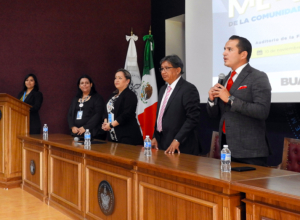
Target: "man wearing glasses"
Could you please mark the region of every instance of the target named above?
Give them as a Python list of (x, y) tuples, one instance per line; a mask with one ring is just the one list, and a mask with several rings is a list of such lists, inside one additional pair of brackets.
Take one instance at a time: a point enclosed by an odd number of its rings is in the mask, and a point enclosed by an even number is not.
[(198, 91), (194, 85), (188, 82), (181, 77), (183, 73), (183, 64), (180, 58), (176, 55), (165, 56), (160, 62), (161, 66), (160, 70), (162, 77), (167, 84), (162, 87), (159, 92), (157, 113), (155, 127), (152, 142), (152, 146), (158, 149), (165, 150), (165, 153), (172, 154), (176, 152), (189, 154), (198, 155), (200, 151), (200, 142), (196, 131), (200, 121), (200, 99)]

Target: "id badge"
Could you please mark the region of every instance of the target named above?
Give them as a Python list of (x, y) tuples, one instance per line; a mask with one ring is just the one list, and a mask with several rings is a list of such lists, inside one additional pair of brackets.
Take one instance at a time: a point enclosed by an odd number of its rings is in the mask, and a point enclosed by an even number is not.
[(77, 120), (81, 120), (82, 119), (83, 111), (78, 111), (77, 114), (76, 120), (77, 118)]
[(109, 113), (108, 116), (108, 123), (112, 123), (114, 120), (114, 115), (111, 113)]

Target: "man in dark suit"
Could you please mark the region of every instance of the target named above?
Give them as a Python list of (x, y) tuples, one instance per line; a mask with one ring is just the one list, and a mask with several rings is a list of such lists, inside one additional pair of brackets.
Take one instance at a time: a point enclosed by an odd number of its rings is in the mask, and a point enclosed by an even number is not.
[(183, 73), (183, 64), (180, 58), (177, 55), (165, 56), (160, 62), (161, 66), (160, 70), (162, 77), (167, 83), (160, 90), (158, 100), (157, 114), (156, 118), (155, 129), (152, 141), (152, 145), (159, 149), (165, 150), (165, 153), (175, 153), (175, 151), (188, 154), (198, 155), (200, 150), (200, 142), (197, 133), (197, 129), (200, 119), (200, 99), (198, 91), (194, 85), (188, 82), (181, 77)]
[[(230, 67), (231, 71), (224, 79), (222, 85), (218, 83), (209, 90), (209, 99), (207, 105), (207, 111), (211, 117), (216, 117), (220, 110), (221, 118), (219, 126), (220, 138), (220, 145), (228, 144), (232, 157), (232, 161), (237, 162), (266, 166), (267, 164), (267, 158), (270, 153), (270, 151), (266, 135), (266, 130), (265, 121), (269, 113), (271, 98), (271, 88), (268, 77), (265, 73), (251, 67), (248, 62), (251, 56), (252, 48), (251, 43), (245, 38), (233, 35), (225, 45), (223, 54), (225, 66)], [(215, 101), (217, 98), (217, 104)]]

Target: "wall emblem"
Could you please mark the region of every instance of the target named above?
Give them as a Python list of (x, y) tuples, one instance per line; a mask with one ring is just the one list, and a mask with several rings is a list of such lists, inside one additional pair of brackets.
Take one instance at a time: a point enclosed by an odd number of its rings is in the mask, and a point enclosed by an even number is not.
[(153, 90), (152, 86), (148, 83), (150, 82), (147, 82), (143, 81), (142, 83), (141, 92), (140, 90), (140, 95), (141, 101), (145, 104), (147, 104), (147, 100), (151, 98)]
[(107, 215), (107, 216), (112, 214), (114, 210), (115, 201), (114, 197), (114, 193), (111, 186), (107, 181), (103, 180), (99, 185), (98, 190), (98, 201), (100, 208), (103, 213), (103, 214)]
[(34, 175), (36, 170), (36, 166), (34, 160), (31, 160), (30, 163), (30, 172), (33, 176)]

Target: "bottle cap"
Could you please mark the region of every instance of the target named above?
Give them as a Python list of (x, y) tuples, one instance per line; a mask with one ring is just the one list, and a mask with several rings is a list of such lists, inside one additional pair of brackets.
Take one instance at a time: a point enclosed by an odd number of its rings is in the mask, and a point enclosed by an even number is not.
[(149, 135), (146, 135), (146, 138), (149, 138)]
[(89, 129), (86, 129), (86, 132), (89, 132)]
[(44, 124), (44, 126), (47, 126), (47, 124)]
[(224, 145), (223, 147), (227, 147), (228, 149), (228, 145)]

